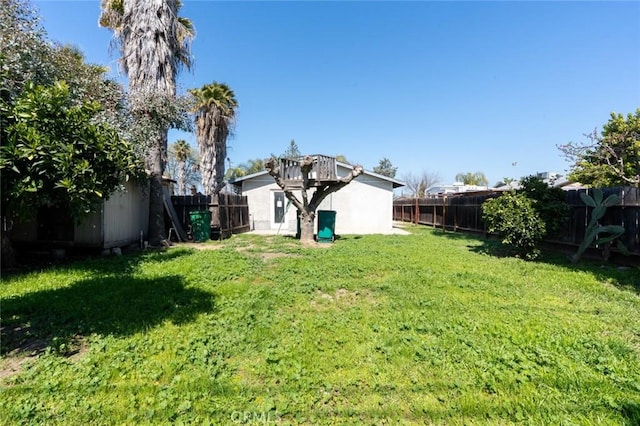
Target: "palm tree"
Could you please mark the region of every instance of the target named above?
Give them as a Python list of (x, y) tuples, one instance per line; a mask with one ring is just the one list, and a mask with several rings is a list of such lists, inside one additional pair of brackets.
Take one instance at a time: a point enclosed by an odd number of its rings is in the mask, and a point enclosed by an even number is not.
[(264, 170), (265, 168), (265, 164), (263, 159), (262, 159), (256, 158), (258, 159), (251, 159), (247, 161), (248, 162), (244, 164), (245, 168), (247, 174), (251, 174), (259, 172)]
[[(152, 245), (161, 244), (165, 239), (162, 181), (166, 160), (168, 130), (170, 121), (162, 109), (171, 104), (176, 95), (176, 77), (182, 67), (190, 68), (191, 62), (190, 43), (194, 35), (194, 28), (189, 20), (177, 17), (182, 3), (178, 0), (101, 0), (101, 12), (99, 24), (112, 30), (121, 54), (120, 63), (128, 78), (132, 115), (141, 122), (146, 119), (150, 124), (147, 134), (148, 145), (144, 148), (146, 165), (150, 173), (149, 240)], [(166, 117), (155, 121), (149, 121), (151, 117)]]
[(484, 186), (488, 185), (488, 180), (483, 172), (478, 171), (474, 173), (469, 172), (467, 173), (459, 173), (455, 176), (455, 180), (462, 183), (466, 185), (473, 185)]
[[(176, 180), (177, 181), (176, 190), (176, 195), (188, 195), (190, 192), (190, 186), (200, 184), (201, 178), (199, 171), (199, 161), (191, 145), (182, 146), (181, 139), (170, 145), (168, 151), (168, 160), (165, 169), (164, 175)], [(178, 181), (184, 181), (183, 185)]]
[(233, 168), (228, 169), (226, 173), (227, 179), (231, 179), (245, 176), (265, 170), (265, 164), (263, 159), (256, 158), (258, 159), (251, 159), (246, 162), (239, 165)]
[(237, 166), (226, 170), (226, 172), (225, 177), (229, 180), (245, 176), (248, 174), (246, 168), (244, 164), (241, 164)]
[(191, 153), (191, 147), (185, 140), (181, 139), (174, 143), (173, 149), (177, 164), (177, 179), (178, 195), (186, 195), (187, 193), (186, 187), (187, 161)]
[(206, 84), (199, 89), (192, 89), (188, 91), (195, 97), (195, 108), (196, 136), (200, 150), (200, 168), (202, 176), (202, 186), (206, 195), (217, 195), (223, 187), (225, 172), (225, 161), (227, 157), (227, 139), (232, 131), (235, 120), (235, 110), (238, 104), (233, 91), (226, 84), (214, 82), (210, 84)]

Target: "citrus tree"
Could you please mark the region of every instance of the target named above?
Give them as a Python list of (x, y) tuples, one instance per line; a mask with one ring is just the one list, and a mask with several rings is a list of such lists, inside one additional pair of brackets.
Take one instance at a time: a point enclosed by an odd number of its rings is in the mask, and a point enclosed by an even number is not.
[(0, 164), (2, 172), (2, 204), (18, 217), (28, 217), (41, 206), (68, 207), (73, 216), (79, 218), (93, 210), (97, 203), (108, 198), (125, 180), (142, 177), (141, 166), (130, 144), (120, 139), (115, 130), (107, 125), (93, 123), (92, 119), (100, 109), (99, 103), (90, 102), (74, 105), (65, 82), (57, 82), (52, 87), (37, 86), (29, 82), (15, 104), (6, 111), (10, 122), (6, 130), (6, 139), (1, 148)]

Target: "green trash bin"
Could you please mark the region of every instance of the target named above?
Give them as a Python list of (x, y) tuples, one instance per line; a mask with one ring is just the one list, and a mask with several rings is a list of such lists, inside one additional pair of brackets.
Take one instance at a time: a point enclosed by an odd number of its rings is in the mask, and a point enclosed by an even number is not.
[(210, 239), (210, 232), (211, 212), (208, 210), (199, 210), (197, 211), (191, 211), (189, 214), (192, 227), (192, 232), (193, 240), (197, 242), (201, 242), (206, 241)]
[(334, 241), (335, 237), (335, 225), (336, 211), (328, 210), (319, 210), (317, 215), (318, 219), (318, 225), (317, 242), (330, 242)]

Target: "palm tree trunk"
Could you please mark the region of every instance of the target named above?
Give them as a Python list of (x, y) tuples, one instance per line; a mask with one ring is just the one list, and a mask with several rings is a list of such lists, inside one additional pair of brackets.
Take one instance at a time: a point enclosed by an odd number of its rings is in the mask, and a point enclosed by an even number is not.
[(178, 195), (187, 195), (186, 186), (186, 161), (178, 161), (177, 168), (177, 177)]
[(215, 145), (215, 159), (214, 157), (215, 165), (214, 175), (215, 185), (215, 189), (214, 193), (217, 194), (223, 189), (224, 185), (225, 167), (226, 153), (227, 149), (226, 144), (226, 135), (217, 139)]
[(201, 160), (200, 160), (203, 190), (205, 195), (211, 195), (215, 193), (215, 161), (216, 157), (215, 146), (212, 144), (208, 144), (204, 145), (201, 145)]

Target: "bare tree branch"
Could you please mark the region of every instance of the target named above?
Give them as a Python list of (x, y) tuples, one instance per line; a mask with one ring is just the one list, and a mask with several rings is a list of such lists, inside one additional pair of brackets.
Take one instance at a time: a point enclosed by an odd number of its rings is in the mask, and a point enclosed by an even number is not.
[(274, 178), (276, 183), (285, 193), (285, 195), (298, 210), (303, 210), (305, 205), (287, 188), (284, 179), (280, 175), (280, 171), (279, 160), (273, 157), (265, 160), (265, 170)]

